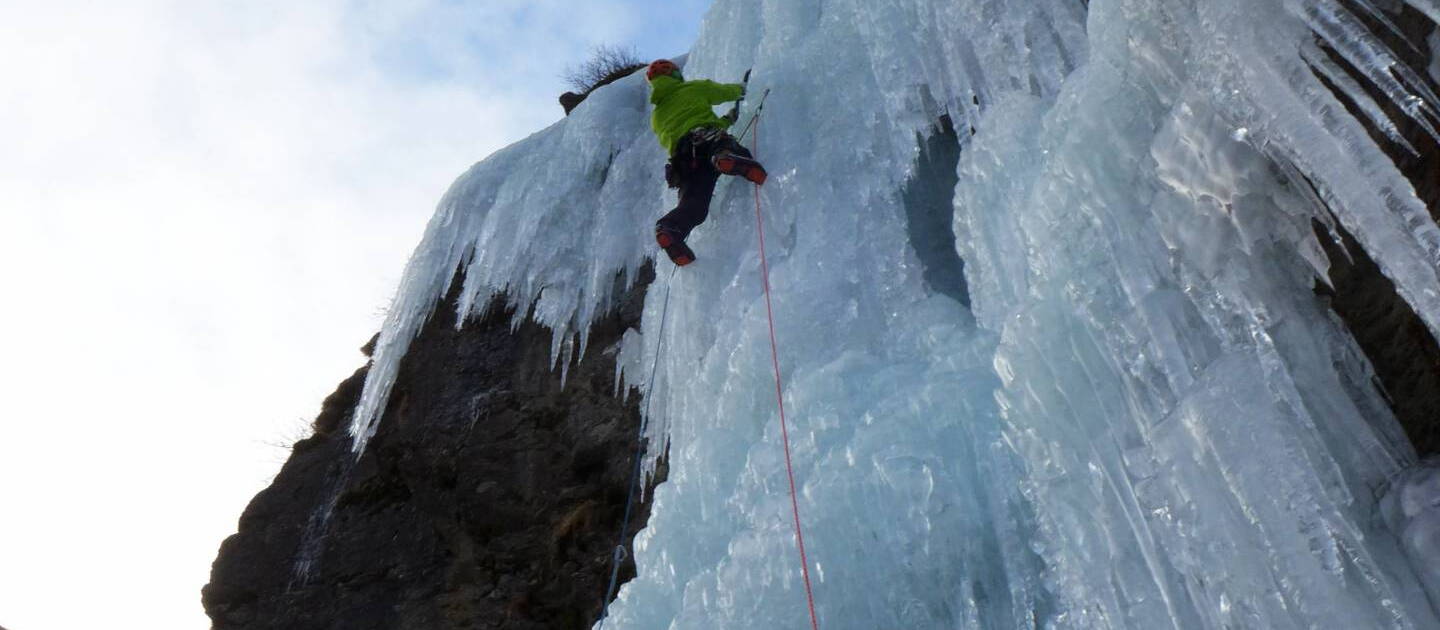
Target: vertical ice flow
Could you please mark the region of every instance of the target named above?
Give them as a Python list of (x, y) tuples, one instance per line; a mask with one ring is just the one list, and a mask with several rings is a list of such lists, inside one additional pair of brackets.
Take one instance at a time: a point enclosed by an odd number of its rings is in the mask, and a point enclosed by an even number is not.
[[(1398, 134), (1377, 97), (1433, 130), (1436, 102), (1426, 78), (1406, 68), (1346, 5), (1377, 15), (1394, 3), (1270, 0), (716, 0), (685, 65), (688, 76), (732, 81), (753, 66), (752, 90), (774, 88), (755, 142), (772, 175), (762, 192), (783, 379), (822, 628), (1169, 628), (1436, 627), (1434, 576), (1416, 574), (1440, 561), (1415, 509), (1378, 518), (1377, 493), (1415, 460), (1354, 342), (1309, 290), (1329, 265), (1310, 226), (1338, 224), (1351, 232), (1433, 330), (1440, 330), (1440, 231), (1401, 174), (1334, 94), (1337, 89), (1385, 134)], [(718, 188), (711, 218), (691, 239), (700, 261), (675, 275), (665, 339), (657, 339), (660, 290), (648, 298), (642, 330), (628, 332), (618, 356), (631, 383), (647, 376), (656, 344), (663, 344), (648, 430), (671, 457), (670, 479), (656, 490), (649, 527), (636, 540), (639, 575), (619, 592), (607, 628), (798, 628), (808, 624), (789, 524), (750, 187), (728, 180)], [(586, 325), (609, 304), (616, 272), (630, 279), (653, 252), (649, 226), (674, 200), (658, 177), (665, 157), (649, 134), (644, 80), (637, 75), (598, 90), (568, 118), (477, 164), (446, 193), (404, 277), (357, 414), (357, 450), (373, 432), (404, 349), (457, 276), (464, 314), (501, 294), (555, 330), (557, 361), (584, 352)], [(952, 225), (973, 309), (929, 288), (902, 193), (910, 179), (935, 176), (915, 165), (945, 115), (959, 143)], [(1433, 0), (1410, 3), (1435, 18)]]

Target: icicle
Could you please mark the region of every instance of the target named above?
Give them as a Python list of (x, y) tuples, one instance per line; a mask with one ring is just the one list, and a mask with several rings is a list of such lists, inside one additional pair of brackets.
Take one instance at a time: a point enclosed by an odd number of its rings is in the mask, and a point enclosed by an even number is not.
[(1287, 5), (1292, 7), (1327, 43), (1371, 81), (1375, 83), (1388, 98), (1440, 143), (1440, 134), (1430, 120), (1436, 116), (1435, 104), (1440, 102), (1426, 84), (1411, 70), (1397, 59), (1352, 15), (1331, 1), (1294, 7), (1297, 0), (1288, 0)]
[(1369, 0), (1351, 0), (1369, 16), (1378, 22), (1398, 40), (1404, 44), (1409, 50), (1416, 53), (1420, 52), (1414, 43), (1410, 41), (1385, 11), (1376, 6)]
[(1405, 0), (1406, 4), (1416, 9), (1425, 15), (1433, 22), (1440, 23), (1440, 1), (1434, 0)]
[(1354, 102), (1364, 115), (1390, 139), (1412, 155), (1419, 155), (1414, 147), (1405, 139), (1393, 121), (1385, 114), (1383, 110), (1369, 95), (1364, 88), (1315, 46), (1307, 42), (1301, 49), (1302, 58), (1319, 72), (1343, 94)]

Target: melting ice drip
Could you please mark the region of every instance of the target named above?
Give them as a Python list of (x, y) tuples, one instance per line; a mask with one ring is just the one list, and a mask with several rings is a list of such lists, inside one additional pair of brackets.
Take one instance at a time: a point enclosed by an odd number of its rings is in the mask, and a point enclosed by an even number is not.
[[(817, 603), (823, 628), (1163, 628), (1440, 627), (1414, 566), (1440, 565), (1432, 546), (1402, 546), (1376, 516), (1373, 492), (1416, 458), (1374, 387), (1365, 357), (1310, 290), (1329, 267), (1311, 224), (1349, 231), (1432, 329), (1440, 332), (1440, 230), (1361, 120), (1398, 139), (1382, 100), (1434, 135), (1437, 100), (1427, 80), (1406, 68), (1360, 19), (1386, 24), (1399, 1), (1276, 0), (716, 0), (689, 57), (685, 75), (733, 81), (753, 66), (751, 91), (773, 87), (756, 153), (772, 173), (763, 190), (776, 322)], [(634, 549), (639, 575), (619, 592), (607, 628), (804, 627), (807, 623), (789, 524), (749, 188), (729, 181), (719, 188), (710, 220), (691, 237), (700, 261), (677, 273), (646, 437), (672, 464)], [(585, 352), (587, 325), (610, 304), (617, 269), (634, 278), (654, 249), (648, 226), (675, 201), (658, 177), (665, 157), (650, 135), (644, 78), (635, 75), (596, 91), (566, 119), (474, 165), (445, 195), (407, 269), (356, 414), (356, 449), (372, 434), (405, 350), (460, 269), (462, 316), (501, 293), (555, 331), (556, 360)], [(953, 173), (934, 174), (921, 154), (942, 115), (953, 121), (959, 152)], [(659, 335), (628, 331), (618, 357), (629, 382), (642, 381)], [(948, 223), (906, 198), (941, 186), (952, 189)], [(931, 248), (951, 241), (921, 234), (949, 225), (964, 268)], [(658, 330), (660, 290), (649, 292), (642, 329)], [(1436, 0), (1407, 0), (1430, 19), (1440, 18)]]
[(307, 585), (319, 566), (329, 525), (341, 493), (348, 484), (357, 458), (347, 457), (340, 464), (341, 468), (338, 474), (329, 479), (322, 494), (323, 500), (311, 514), (308, 520), (295, 556), (291, 578), (285, 590)]

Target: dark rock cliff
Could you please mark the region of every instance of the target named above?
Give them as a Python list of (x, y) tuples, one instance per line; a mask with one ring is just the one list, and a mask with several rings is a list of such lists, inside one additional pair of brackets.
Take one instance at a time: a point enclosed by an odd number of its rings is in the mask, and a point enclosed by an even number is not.
[[(242, 516), (238, 532), (223, 543), (202, 598), (216, 629), (422, 629), (475, 628), (544, 629), (589, 628), (599, 612), (626, 497), (639, 420), (638, 395), (616, 396), (614, 349), (625, 329), (638, 326), (644, 291), (652, 275), (648, 272), (619, 302), (617, 309), (593, 327), (590, 353), (571, 367), (564, 388), (550, 362), (551, 332), (527, 320), (512, 331), (514, 314), (495, 304), (487, 316), (455, 329), (453, 294), (436, 312), (406, 356), (381, 424), (365, 455), (354, 462), (348, 426), (367, 370), (358, 370), (326, 400), (312, 436), (299, 443), (271, 486), (255, 497)], [(649, 506), (642, 504), (626, 538), (644, 526)], [(297, 561), (310, 564), (308, 576), (297, 576)], [(625, 566), (621, 578), (633, 576), (633, 566)]]

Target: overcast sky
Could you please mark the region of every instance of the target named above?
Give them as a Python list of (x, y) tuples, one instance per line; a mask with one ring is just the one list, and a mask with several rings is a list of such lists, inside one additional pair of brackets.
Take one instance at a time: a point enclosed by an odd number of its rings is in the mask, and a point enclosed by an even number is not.
[(0, 0), (0, 350), (0, 626), (13, 630), (101, 628), (185, 629), (209, 627), (198, 600), (220, 541), (232, 533), (247, 501), (266, 485), (334, 385), (365, 362), (358, 349), (376, 330), (409, 253), (446, 185), (475, 161), (560, 119), (561, 74), (596, 44), (631, 45), (646, 59), (687, 51), (710, 0), (331, 0), (226, 2), (221, 0)]

